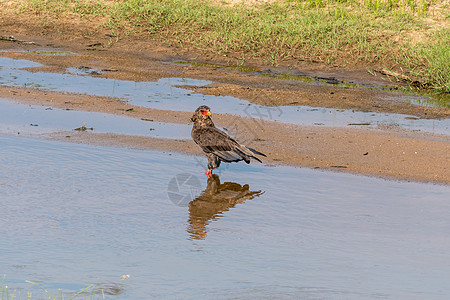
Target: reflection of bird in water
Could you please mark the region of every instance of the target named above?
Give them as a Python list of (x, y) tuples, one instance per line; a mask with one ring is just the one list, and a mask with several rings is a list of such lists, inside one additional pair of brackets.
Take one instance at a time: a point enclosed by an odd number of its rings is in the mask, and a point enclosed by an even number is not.
[(244, 160), (248, 165), (252, 159), (262, 162), (258, 157), (254, 155), (266, 156), (266, 155), (251, 148), (240, 144), (233, 139), (224, 132), (216, 128), (210, 116), (211, 116), (210, 108), (204, 105), (197, 108), (191, 119), (194, 123), (191, 133), (191, 135), (196, 144), (200, 146), (205, 153), (208, 159), (208, 169), (206, 173), (207, 177), (211, 176), (212, 170), (218, 167), (222, 161), (227, 163), (240, 161)]
[(220, 183), (219, 175), (213, 174), (207, 179), (207, 186), (200, 196), (193, 200), (189, 204), (189, 224), (187, 230), (193, 239), (204, 239), (206, 236), (206, 226), (211, 222), (209, 221), (214, 220), (224, 212), (234, 207), (237, 203), (242, 203), (246, 200), (256, 197), (264, 193), (261, 191), (249, 191), (249, 184), (241, 185), (237, 183), (230, 182)]

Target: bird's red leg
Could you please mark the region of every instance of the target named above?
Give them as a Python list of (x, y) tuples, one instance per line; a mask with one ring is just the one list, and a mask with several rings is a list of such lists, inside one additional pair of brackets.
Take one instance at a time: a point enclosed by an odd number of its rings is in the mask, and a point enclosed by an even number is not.
[(212, 174), (212, 169), (208, 169), (205, 173), (208, 179)]

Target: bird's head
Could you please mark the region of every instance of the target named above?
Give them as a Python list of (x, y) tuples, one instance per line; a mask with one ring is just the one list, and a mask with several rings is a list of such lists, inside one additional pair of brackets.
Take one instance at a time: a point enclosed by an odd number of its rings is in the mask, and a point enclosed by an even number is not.
[(191, 121), (196, 122), (197, 120), (202, 121), (200, 120), (205, 120), (210, 119), (211, 114), (209, 106), (203, 105), (199, 107), (198, 107), (191, 118)]

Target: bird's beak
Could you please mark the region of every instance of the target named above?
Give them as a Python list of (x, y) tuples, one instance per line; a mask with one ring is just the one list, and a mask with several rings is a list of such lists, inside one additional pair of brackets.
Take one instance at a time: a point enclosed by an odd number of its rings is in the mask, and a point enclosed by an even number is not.
[(211, 114), (211, 112), (209, 111), (205, 111), (204, 110), (203, 115), (210, 116)]

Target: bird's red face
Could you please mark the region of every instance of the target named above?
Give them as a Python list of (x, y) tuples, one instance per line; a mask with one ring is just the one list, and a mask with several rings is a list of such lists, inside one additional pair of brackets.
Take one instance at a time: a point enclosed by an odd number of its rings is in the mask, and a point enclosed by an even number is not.
[(192, 122), (202, 121), (206, 121), (210, 120), (211, 113), (209, 107), (205, 105), (202, 105), (196, 109), (191, 119)]

